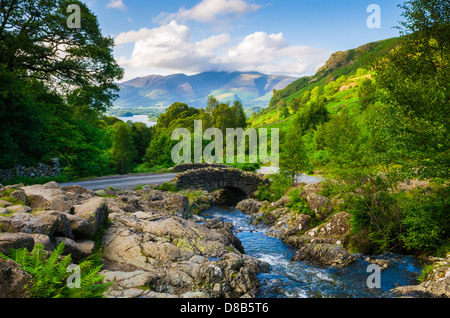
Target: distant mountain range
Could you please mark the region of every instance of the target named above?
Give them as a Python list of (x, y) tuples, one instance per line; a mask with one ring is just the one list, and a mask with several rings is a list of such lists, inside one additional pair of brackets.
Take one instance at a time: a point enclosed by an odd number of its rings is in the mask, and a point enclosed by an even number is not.
[(133, 79), (119, 84), (121, 89), (120, 96), (113, 106), (116, 108), (128, 109), (137, 108), (164, 108), (168, 107), (175, 102), (182, 102), (187, 104), (192, 107), (201, 108), (206, 106), (208, 96), (213, 95), (222, 102), (231, 102), (238, 100), (242, 102), (245, 107), (266, 107), (272, 98), (274, 89), (278, 90), (284, 88), (298, 78), (293, 77), (261, 74), (257, 72), (205, 72), (199, 74), (188, 76), (184, 74), (176, 74), (167, 76), (153, 75)]

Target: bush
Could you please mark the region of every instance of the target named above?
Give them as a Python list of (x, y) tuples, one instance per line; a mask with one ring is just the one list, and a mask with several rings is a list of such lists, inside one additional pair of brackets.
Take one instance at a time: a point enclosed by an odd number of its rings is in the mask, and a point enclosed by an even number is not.
[(177, 192), (178, 190), (177, 186), (175, 184), (171, 183), (164, 183), (159, 186), (155, 187), (158, 190), (172, 192)]
[(260, 186), (255, 196), (257, 200), (262, 201), (269, 201), (274, 202), (280, 199), (284, 195), (291, 185), (291, 179), (283, 174), (275, 174), (270, 176), (270, 181), (271, 179), (270, 185), (266, 186)]
[(401, 238), (407, 248), (424, 251), (428, 251), (434, 253), (438, 251), (440, 247), (450, 242), (450, 219), (447, 212), (450, 211), (449, 196), (449, 192), (448, 187), (444, 187), (431, 192), (423, 189), (418, 190), (403, 198), (401, 203), (405, 216), (403, 222), (404, 232)]
[(308, 215), (314, 218), (315, 217), (315, 213), (311, 209), (308, 204), (306, 200), (300, 196), (302, 189), (294, 189), (289, 193), (290, 199), (290, 203), (286, 206), (290, 209), (295, 211), (300, 214), (303, 214)]
[(36, 244), (31, 253), (26, 249), (12, 250), (9, 256), (0, 254), (0, 258), (10, 259), (21, 265), (32, 277), (32, 286), (29, 286), (28, 294), (33, 298), (102, 298), (104, 293), (111, 284), (102, 284), (103, 276), (98, 275), (102, 265), (97, 266), (94, 260), (95, 256), (84, 260), (78, 266), (80, 270), (80, 287), (69, 288), (68, 279), (74, 272), (68, 267), (72, 264), (70, 254), (62, 259), (61, 255), (64, 249), (64, 243), (61, 243), (49, 257), (41, 244)]
[(262, 167), (257, 163), (234, 163), (228, 164), (227, 162), (227, 165), (229, 165), (235, 168), (245, 171), (251, 172), (255, 172)]

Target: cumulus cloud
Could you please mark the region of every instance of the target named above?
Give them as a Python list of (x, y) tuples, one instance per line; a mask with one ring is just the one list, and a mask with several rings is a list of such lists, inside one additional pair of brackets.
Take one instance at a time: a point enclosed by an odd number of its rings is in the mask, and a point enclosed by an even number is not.
[(256, 32), (245, 37), (236, 44), (231, 43), (230, 35), (226, 33), (212, 36), (199, 41), (192, 41), (192, 33), (188, 26), (173, 21), (167, 24), (151, 29), (144, 28), (137, 31), (132, 31), (119, 34), (116, 39), (116, 45), (134, 43), (134, 48), (130, 57), (123, 57), (119, 58), (119, 64), (128, 68), (153, 69), (161, 69), (190, 74), (207, 71), (257, 71), (269, 74), (282, 74), (300, 76), (314, 73), (326, 60), (330, 53), (329, 51), (305, 46), (290, 46), (286, 41), (282, 33), (274, 34), (268, 34), (264, 32)]
[(155, 18), (156, 22), (166, 23), (170, 21), (175, 20), (182, 22), (189, 20), (208, 23), (217, 20), (218, 16), (237, 16), (258, 10), (261, 6), (259, 5), (246, 3), (244, 0), (203, 0), (192, 8), (188, 9), (182, 7), (177, 13), (162, 13)]
[(123, 11), (126, 11), (127, 9), (126, 5), (124, 4), (122, 0), (110, 0), (108, 4), (106, 6), (107, 8), (116, 9)]

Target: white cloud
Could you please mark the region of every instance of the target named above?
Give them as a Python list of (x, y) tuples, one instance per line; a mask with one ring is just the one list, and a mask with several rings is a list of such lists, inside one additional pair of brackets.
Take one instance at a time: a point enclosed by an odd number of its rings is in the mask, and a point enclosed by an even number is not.
[(116, 39), (116, 44), (119, 45), (130, 43), (134, 43), (134, 49), (130, 58), (121, 57), (118, 62), (123, 66), (139, 68), (160, 68), (189, 73), (202, 71), (206, 68), (211, 67), (211, 60), (215, 59), (217, 49), (227, 43), (229, 39), (229, 35), (223, 34), (211, 37), (198, 42), (191, 42), (191, 32), (189, 28), (174, 21), (170, 23), (153, 29), (144, 28), (137, 31), (132, 31), (119, 34)]
[(117, 9), (122, 11), (126, 11), (127, 9), (126, 5), (124, 4), (122, 0), (110, 0), (106, 7), (108, 8)]
[(152, 29), (143, 28), (137, 31), (132, 31), (119, 34), (116, 39), (116, 45), (122, 45), (134, 42), (134, 48), (130, 57), (119, 57), (119, 64), (127, 69), (141, 69), (144, 76), (146, 70), (163, 70), (190, 74), (207, 71), (257, 71), (269, 74), (300, 76), (313, 74), (318, 68), (323, 65), (331, 52), (327, 50), (304, 46), (290, 46), (286, 41), (282, 33), (274, 34), (268, 34), (264, 32), (256, 32), (245, 37), (239, 43), (232, 45), (229, 33), (224, 33), (206, 38), (196, 42), (192, 40), (192, 34), (190, 28), (175, 21)]
[(228, 65), (228, 67), (241, 71), (258, 71), (263, 73), (274, 74), (299, 75), (313, 74), (326, 60), (329, 56), (330, 52), (327, 50), (304, 46), (290, 46), (284, 38), (282, 33), (274, 34), (268, 34), (264, 32), (256, 32), (245, 37), (239, 44), (232, 48), (225, 54), (217, 57), (216, 61), (221, 64)]
[(212, 22), (217, 20), (218, 16), (234, 15), (239, 16), (257, 10), (262, 6), (254, 4), (249, 4), (242, 0), (203, 0), (191, 9), (182, 8), (176, 13), (162, 13), (155, 18), (156, 22), (166, 23), (173, 20), (184, 22), (188, 20), (192, 20), (200, 22)]

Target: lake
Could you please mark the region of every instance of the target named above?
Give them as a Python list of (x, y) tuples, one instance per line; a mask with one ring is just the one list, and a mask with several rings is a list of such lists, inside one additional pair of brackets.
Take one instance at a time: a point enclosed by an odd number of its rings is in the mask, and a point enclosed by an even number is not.
[(134, 123), (139, 122), (143, 123), (150, 127), (156, 125), (156, 122), (151, 121), (149, 120), (147, 115), (134, 115), (130, 117), (116, 117), (119, 119), (125, 122), (130, 121)]

